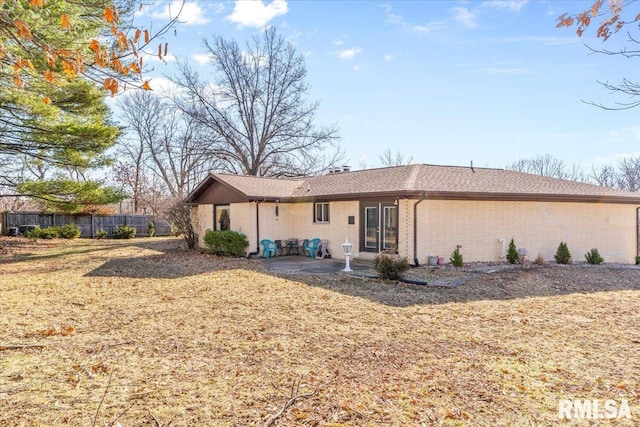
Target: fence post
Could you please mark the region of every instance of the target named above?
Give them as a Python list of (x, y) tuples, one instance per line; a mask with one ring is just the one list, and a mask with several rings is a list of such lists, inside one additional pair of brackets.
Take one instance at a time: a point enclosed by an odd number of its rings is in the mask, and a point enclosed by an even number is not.
[(90, 224), (91, 230), (90, 234), (92, 239), (95, 238), (95, 233), (94, 214), (92, 213), (90, 217)]

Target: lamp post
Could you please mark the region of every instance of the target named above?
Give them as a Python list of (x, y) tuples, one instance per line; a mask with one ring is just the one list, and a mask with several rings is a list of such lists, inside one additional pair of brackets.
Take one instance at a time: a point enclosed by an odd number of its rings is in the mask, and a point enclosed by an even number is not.
[(347, 237), (342, 245), (346, 261), (346, 265), (344, 269), (341, 271), (345, 272), (349, 272), (353, 271), (350, 267), (350, 258), (352, 254), (353, 244), (348, 241)]

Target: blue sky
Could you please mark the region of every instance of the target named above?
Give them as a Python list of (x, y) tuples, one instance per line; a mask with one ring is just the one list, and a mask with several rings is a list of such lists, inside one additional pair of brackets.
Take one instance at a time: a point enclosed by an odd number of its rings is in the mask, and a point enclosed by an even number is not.
[[(364, 161), (370, 168), (379, 164), (378, 156), (387, 149), (412, 157), (414, 163), (466, 165), (472, 160), (476, 166), (502, 167), (515, 160), (549, 153), (571, 165), (575, 163), (587, 171), (594, 165), (614, 163), (623, 157), (640, 155), (640, 124), (637, 120), (640, 110), (606, 111), (584, 103), (583, 99), (610, 104), (617, 100), (596, 82), (601, 81), (618, 82), (624, 77), (634, 79), (635, 60), (591, 53), (584, 45), (612, 49), (626, 38), (619, 33), (605, 44), (589, 35), (578, 38), (573, 29), (556, 29), (556, 19), (562, 13), (586, 10), (593, 1), (240, 1), (201, 1), (186, 3), (176, 35), (166, 37), (171, 49), (167, 66), (156, 62), (148, 75), (155, 90), (162, 91), (177, 59), (186, 60), (207, 73), (202, 39), (217, 34), (243, 42), (267, 26), (273, 26), (306, 57), (311, 99), (321, 100), (317, 124), (337, 123), (348, 164), (357, 167)], [(140, 12), (140, 22), (151, 20), (155, 28), (177, 7), (176, 2), (156, 1)]]

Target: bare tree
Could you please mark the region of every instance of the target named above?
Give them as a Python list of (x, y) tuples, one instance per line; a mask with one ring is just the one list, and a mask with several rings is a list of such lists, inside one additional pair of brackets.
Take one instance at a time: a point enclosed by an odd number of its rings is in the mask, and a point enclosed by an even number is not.
[(563, 161), (554, 157), (550, 154), (540, 155), (530, 158), (519, 159), (519, 160), (506, 166), (506, 168), (512, 170), (520, 172), (535, 174), (543, 176), (560, 178), (565, 176), (564, 175), (565, 166)]
[(520, 159), (506, 166), (506, 169), (527, 173), (556, 178), (581, 182), (587, 182), (588, 178), (582, 171), (579, 166), (574, 164), (569, 170), (563, 161), (549, 154), (535, 156), (531, 158)]
[(189, 248), (194, 247), (196, 238), (191, 219), (189, 206), (183, 204), (182, 200), (206, 175), (217, 168), (217, 159), (213, 150), (209, 148), (211, 142), (206, 139), (200, 123), (176, 108), (173, 101), (161, 98), (153, 93), (136, 91), (126, 96), (120, 104), (124, 120), (129, 126), (130, 138), (120, 149), (121, 158), (114, 170), (118, 176), (117, 180), (131, 191), (134, 202), (134, 210), (149, 209), (155, 214), (165, 216), (181, 231)]
[(592, 171), (589, 176), (590, 180), (594, 182), (598, 185), (605, 187), (616, 188), (618, 185), (618, 175), (616, 170), (613, 166), (609, 165), (605, 165), (598, 168), (592, 165)]
[(288, 176), (313, 174), (340, 163), (342, 154), (337, 144), (338, 134), (335, 125), (327, 127), (316, 127), (314, 123), (319, 101), (307, 102), (306, 98), (308, 93), (307, 72), (303, 56), (296, 53), (294, 47), (277, 34), (275, 28), (270, 28), (259, 37), (252, 38), (243, 51), (235, 41), (230, 41), (218, 36), (211, 41), (205, 40), (205, 45), (212, 58), (215, 82), (211, 83), (201, 80), (197, 73), (186, 63), (179, 64), (179, 74), (174, 80), (184, 91), (186, 96), (179, 100), (178, 104), (201, 128), (207, 130), (210, 148), (218, 157), (220, 170), (231, 173), (264, 176)]
[(617, 177), (618, 188), (624, 189), (630, 191), (640, 191), (640, 156), (633, 158), (625, 158), (620, 161)]
[(379, 159), (382, 165), (387, 167), (394, 166), (410, 165), (413, 161), (413, 157), (406, 157), (399, 152), (401, 151), (396, 151), (396, 154), (392, 153), (391, 149), (387, 148), (382, 154), (378, 156)]
[[(212, 170), (216, 168), (217, 161), (197, 123), (192, 118), (175, 109), (169, 100), (164, 100), (152, 93), (137, 91), (125, 96), (120, 105), (123, 113), (123, 120), (128, 124), (131, 131), (129, 140), (120, 148), (121, 160), (116, 164), (120, 182), (129, 188), (135, 201), (136, 211), (144, 197), (143, 193), (157, 192), (159, 186), (165, 194), (165, 198), (169, 197), (173, 200), (180, 200)], [(154, 198), (156, 202), (164, 202), (157, 198), (157, 193)], [(157, 206), (152, 206), (153, 211), (159, 210)]]

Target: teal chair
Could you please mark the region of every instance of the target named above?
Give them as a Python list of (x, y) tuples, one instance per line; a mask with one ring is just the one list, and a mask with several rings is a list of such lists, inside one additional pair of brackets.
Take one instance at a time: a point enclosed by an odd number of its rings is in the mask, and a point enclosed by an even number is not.
[(268, 239), (264, 239), (260, 242), (263, 247), (263, 256), (267, 259), (269, 259), (273, 254), (273, 256), (277, 256), (278, 250), (276, 243), (273, 241)]
[(305, 252), (308, 252), (311, 258), (315, 258), (316, 252), (321, 242), (321, 239), (317, 238), (313, 238), (306, 243), (304, 247)]

